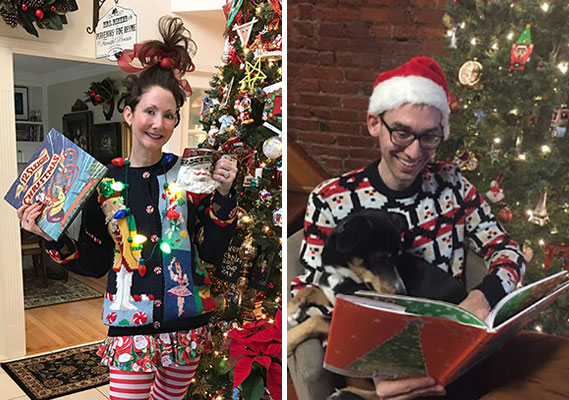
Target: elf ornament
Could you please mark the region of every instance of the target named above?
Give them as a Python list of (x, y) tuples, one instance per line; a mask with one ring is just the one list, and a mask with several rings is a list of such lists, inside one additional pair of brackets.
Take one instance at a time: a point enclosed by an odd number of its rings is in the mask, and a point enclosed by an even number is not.
[(517, 40), (512, 46), (511, 53), (511, 60), (509, 70), (524, 70), (526, 64), (529, 60), (533, 49), (533, 45), (531, 39), (530, 25), (528, 24), (525, 29)]
[(476, 86), (479, 82), (481, 78), (483, 68), (481, 63), (475, 60), (471, 60), (464, 63), (459, 70), (458, 77), (461, 84), (467, 87), (472, 88)]
[(550, 124), (549, 131), (550, 136), (558, 138), (561, 138), (565, 136), (569, 119), (569, 109), (565, 103), (554, 109), (553, 112)]
[(486, 194), (487, 198), (493, 203), (498, 203), (504, 199), (504, 195), (500, 185), (503, 181), (505, 176), (501, 171), (497, 176), (495, 180), (492, 180), (490, 186), (491, 186), (489, 190)]

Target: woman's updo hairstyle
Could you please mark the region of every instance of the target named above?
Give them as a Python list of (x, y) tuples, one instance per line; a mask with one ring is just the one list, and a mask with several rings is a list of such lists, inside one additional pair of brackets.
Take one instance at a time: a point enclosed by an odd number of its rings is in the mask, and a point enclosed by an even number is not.
[(195, 69), (191, 56), (195, 56), (197, 45), (191, 38), (190, 32), (184, 27), (181, 19), (177, 17), (164, 16), (159, 19), (159, 32), (163, 40), (151, 40), (143, 42), (140, 46), (136, 55), (142, 66), (147, 68), (142, 71), (139, 76), (129, 75), (125, 81), (129, 93), (125, 105), (130, 107), (133, 111), (139, 102), (142, 95), (153, 86), (158, 86), (171, 92), (174, 96), (177, 108), (177, 115), (186, 98), (186, 94), (177, 78)]

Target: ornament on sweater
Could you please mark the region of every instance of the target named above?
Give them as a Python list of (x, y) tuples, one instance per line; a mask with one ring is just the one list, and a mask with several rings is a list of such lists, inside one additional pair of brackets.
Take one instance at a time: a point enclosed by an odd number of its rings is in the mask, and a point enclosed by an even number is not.
[(503, 190), (500, 188), (500, 184), (504, 181), (505, 176), (503, 172), (499, 172), (495, 180), (491, 180), (490, 188), (486, 194), (487, 198), (493, 203), (497, 203), (503, 200), (504, 198)]
[(526, 64), (529, 60), (533, 50), (533, 45), (531, 40), (531, 36), (530, 25), (528, 24), (525, 29), (517, 40), (512, 46), (511, 53), (511, 60), (509, 70), (524, 70)]
[(482, 64), (475, 60), (465, 62), (459, 69), (458, 77), (461, 84), (467, 87), (472, 88), (476, 86), (479, 82), (481, 78), (482, 72)]
[(265, 103), (263, 111), (263, 120), (265, 121), (282, 122), (282, 82), (279, 82), (272, 85), (265, 87), (263, 91), (265, 99)]
[[(188, 288), (189, 284), (189, 280), (187, 274), (183, 274), (181, 265), (174, 256), (168, 266), (169, 275), (171, 280), (175, 281), (178, 285), (168, 290), (169, 295), (172, 296), (177, 297), (178, 315), (180, 318), (184, 313), (184, 305), (186, 297), (192, 296), (192, 292)], [(175, 272), (173, 271), (175, 266)]]
[(252, 20), (244, 24), (236, 26), (234, 26), (233, 31), (236, 31), (239, 38), (241, 42), (241, 46), (243, 49), (247, 48), (253, 26), (257, 21), (258, 23), (258, 19), (254, 17)]
[(251, 107), (251, 100), (247, 94), (241, 93), (237, 96), (234, 104), (235, 108), (239, 113), (238, 119), (241, 125), (247, 125), (252, 123), (255, 121), (251, 117), (252, 108)]
[(569, 119), (569, 109), (565, 103), (554, 109), (552, 115), (549, 129), (549, 133), (551, 137), (561, 138), (565, 136)]

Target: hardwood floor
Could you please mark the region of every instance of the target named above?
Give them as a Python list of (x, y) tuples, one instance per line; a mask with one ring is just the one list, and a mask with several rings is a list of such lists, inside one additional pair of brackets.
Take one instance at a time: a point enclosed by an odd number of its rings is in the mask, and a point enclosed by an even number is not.
[[(107, 333), (107, 328), (101, 320), (103, 305), (103, 298), (92, 299), (25, 310), (26, 338), (26, 355), (31, 355), (104, 339)], [(82, 277), (71, 273), (68, 275), (104, 293), (106, 286), (106, 276), (98, 279)]]

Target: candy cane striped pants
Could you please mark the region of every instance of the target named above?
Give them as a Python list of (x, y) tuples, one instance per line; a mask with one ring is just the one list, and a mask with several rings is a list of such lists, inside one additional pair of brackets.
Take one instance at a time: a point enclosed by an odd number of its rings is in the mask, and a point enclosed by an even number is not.
[(115, 367), (110, 367), (110, 399), (113, 400), (182, 400), (190, 384), (199, 363), (200, 357), (192, 358), (189, 364), (183, 366), (173, 365), (166, 367), (162, 367), (157, 368), (156, 373), (151, 372), (147, 373), (143, 372), (123, 371)]

